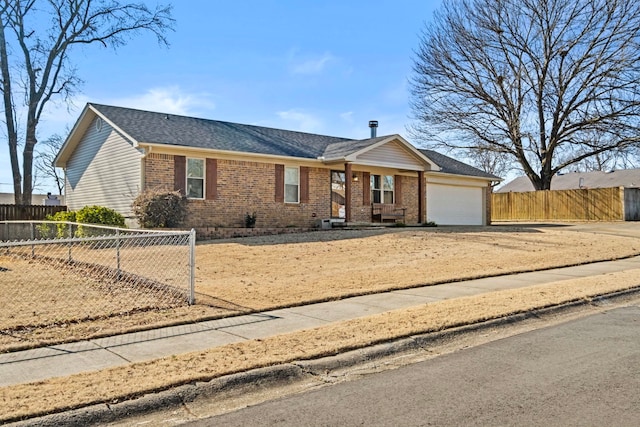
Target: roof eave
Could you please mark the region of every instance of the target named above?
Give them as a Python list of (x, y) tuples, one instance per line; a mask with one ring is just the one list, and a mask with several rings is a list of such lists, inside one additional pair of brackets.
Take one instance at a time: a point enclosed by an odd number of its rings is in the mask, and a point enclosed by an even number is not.
[(437, 164), (427, 157), (411, 144), (400, 135), (398, 134), (393, 134), (386, 138), (372, 145), (359, 150), (347, 156), (347, 159), (351, 158), (355, 158), (360, 155), (364, 153), (394, 140), (398, 140), (404, 147), (406, 149), (425, 163), (429, 166), (428, 170), (435, 171), (440, 171), (441, 169)]
[[(383, 145), (395, 140), (399, 141), (403, 146), (408, 151), (419, 159), (428, 167), (423, 170), (440, 171), (441, 169), (438, 165), (418, 150), (401, 136), (397, 134), (393, 134), (375, 143), (355, 151), (345, 156), (330, 158), (325, 158), (323, 155), (317, 158), (325, 164), (348, 163), (387, 167), (396, 167), (391, 164), (373, 164), (363, 163), (358, 161), (358, 156)], [(400, 165), (405, 169), (407, 165)]]
[(501, 182), (505, 179), (497, 177), (485, 177), (473, 175), (468, 175), (452, 173), (439, 171), (426, 171), (425, 174), (427, 175), (440, 176), (445, 175), (449, 176), (454, 177), (479, 180), (491, 182)]
[(65, 168), (68, 160), (84, 135), (89, 126), (95, 117), (99, 117), (124, 136), (131, 141), (134, 147), (138, 148), (138, 142), (116, 125), (107, 117), (99, 111), (91, 104), (87, 103), (84, 108), (83, 111), (63, 144), (54, 161), (55, 166), (58, 167)]
[(90, 122), (85, 120), (86, 116), (91, 110), (89, 107), (90, 104), (86, 104), (83, 110), (64, 142), (54, 160), (54, 165), (57, 167), (64, 168), (78, 141), (74, 141), (76, 136), (81, 137)]
[(238, 156), (256, 158), (266, 158), (300, 162), (300, 161), (317, 163), (323, 161), (318, 158), (310, 158), (291, 156), (257, 153), (231, 150), (227, 150), (199, 147), (194, 147), (178, 145), (159, 143), (138, 142), (138, 146), (142, 148), (161, 148), (165, 150), (173, 150), (192, 153), (203, 152), (234, 157)]

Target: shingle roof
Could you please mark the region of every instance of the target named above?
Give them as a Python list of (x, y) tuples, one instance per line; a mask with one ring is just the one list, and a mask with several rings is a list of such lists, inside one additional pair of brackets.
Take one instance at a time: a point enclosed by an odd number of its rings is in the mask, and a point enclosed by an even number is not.
[(424, 149), (419, 149), (423, 154), (437, 164), (441, 168), (440, 172), (444, 173), (468, 176), (480, 177), (495, 180), (500, 180), (501, 178), (486, 172), (442, 154), (432, 150)]
[[(596, 188), (629, 187), (633, 188), (640, 187), (640, 169), (625, 169), (606, 172), (601, 171), (583, 172), (571, 172), (553, 176), (551, 182), (551, 190), (565, 190), (583, 188)], [(498, 192), (519, 192), (534, 191), (533, 183), (524, 175), (515, 179), (495, 191)]]
[[(121, 130), (140, 143), (159, 144), (270, 155), (315, 159), (322, 157), (326, 159), (340, 159), (373, 145), (394, 135), (358, 140), (264, 127), (169, 114), (92, 103), (88, 104)], [(431, 150), (419, 150), (428, 158), (440, 166), (443, 173), (471, 176), (498, 180), (499, 178), (451, 158)]]
[(244, 152), (250, 153), (308, 158), (316, 158), (322, 156), (329, 145), (351, 140), (347, 138), (335, 137), (249, 125), (190, 117), (96, 104), (89, 104), (123, 131), (139, 142)]
[(365, 148), (392, 136), (390, 135), (361, 140), (350, 140), (333, 143), (327, 146), (322, 156), (328, 159), (341, 158)]

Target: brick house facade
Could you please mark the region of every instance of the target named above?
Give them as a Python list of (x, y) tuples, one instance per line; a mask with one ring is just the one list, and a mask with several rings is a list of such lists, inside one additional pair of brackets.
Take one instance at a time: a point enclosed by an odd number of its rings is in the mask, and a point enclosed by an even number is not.
[(131, 203), (140, 191), (151, 189), (177, 190), (188, 197), (188, 213), (184, 227), (243, 227), (246, 213), (257, 215), (256, 228), (314, 227), (323, 219), (348, 222), (373, 222), (372, 205), (402, 208), (405, 216), (397, 219), (410, 224), (428, 221), (427, 191), (430, 185), (445, 197), (430, 200), (434, 206), (447, 209), (447, 192), (475, 194), (480, 190), (484, 201), (473, 207), (473, 221), (487, 223), (490, 216), (488, 185), (498, 178), (439, 154), (417, 149), (399, 135), (389, 135), (356, 140), (187, 117), (88, 103), (55, 160), (57, 166), (65, 168), (67, 204), (72, 211), (93, 203), (113, 208), (132, 220)]
[[(315, 227), (319, 219), (331, 218), (330, 179), (331, 168), (306, 167), (308, 179), (307, 183), (309, 195), (297, 203), (287, 203), (276, 200), (276, 163), (266, 163), (237, 160), (223, 160), (207, 158), (216, 162), (216, 191), (201, 200), (188, 199), (187, 227), (243, 227), (245, 213), (256, 213), (258, 228), (262, 225), (272, 227)], [(151, 152), (144, 160), (144, 188), (174, 190), (176, 178), (174, 165), (176, 156)], [(418, 223), (418, 186), (416, 177), (396, 175), (395, 179), (399, 181), (395, 190), (397, 195), (402, 194), (402, 201), (396, 199), (396, 205), (406, 208), (406, 222)], [(351, 197), (352, 215), (351, 222), (371, 222), (371, 203), (363, 195), (366, 172), (353, 172)], [(236, 178), (243, 177), (241, 182)]]

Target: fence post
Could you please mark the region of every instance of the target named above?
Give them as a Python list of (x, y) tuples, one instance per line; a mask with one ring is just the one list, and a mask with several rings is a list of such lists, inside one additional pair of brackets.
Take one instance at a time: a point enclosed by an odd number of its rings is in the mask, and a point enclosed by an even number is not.
[(195, 248), (196, 234), (195, 229), (191, 229), (189, 237), (190, 255), (189, 254), (190, 277), (189, 297), (188, 301), (189, 305), (193, 305), (195, 302)]
[[(71, 263), (72, 261), (72, 243), (73, 242), (69, 241), (68, 246), (68, 262)], [(73, 235), (73, 224), (69, 224), (69, 239), (72, 239)]]
[(120, 241), (119, 237), (120, 233), (119, 234), (119, 229), (116, 229), (116, 238), (117, 236), (116, 243), (116, 252), (117, 268), (116, 281), (119, 281), (121, 274), (121, 270), (120, 249)]
[[(32, 242), (35, 238), (35, 234), (34, 225), (32, 222), (29, 222), (30, 232), (30, 239)], [(35, 245), (32, 244), (31, 247), (31, 257), (34, 258), (35, 256)]]

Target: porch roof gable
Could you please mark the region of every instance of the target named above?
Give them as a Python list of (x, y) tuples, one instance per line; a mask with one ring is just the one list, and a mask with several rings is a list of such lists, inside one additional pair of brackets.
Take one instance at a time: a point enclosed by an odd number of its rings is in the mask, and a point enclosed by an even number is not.
[(329, 145), (320, 159), (325, 163), (349, 162), (355, 164), (359, 164), (373, 166), (392, 167), (409, 170), (425, 170), (440, 171), (439, 166), (399, 135), (395, 134), (360, 140), (343, 141)]

